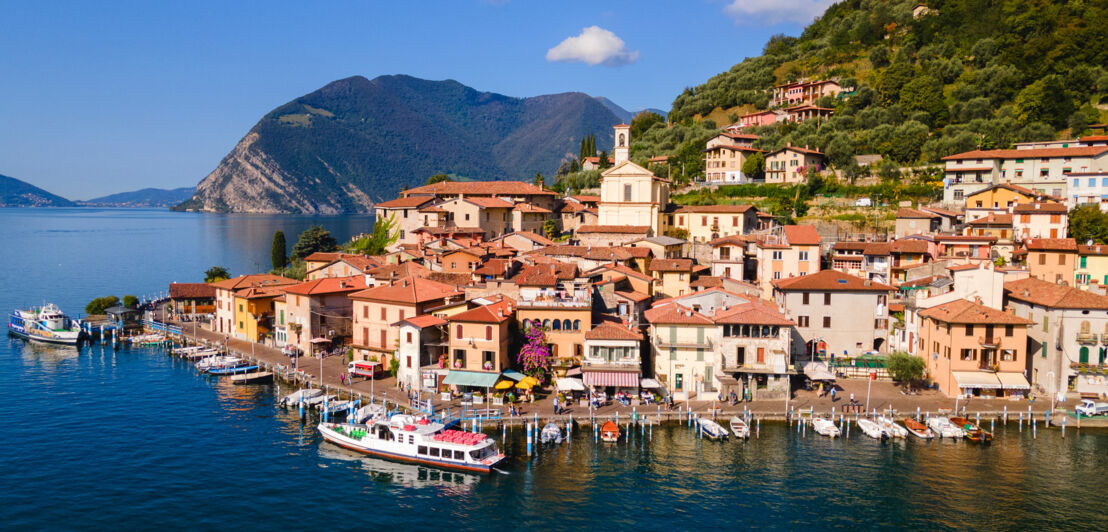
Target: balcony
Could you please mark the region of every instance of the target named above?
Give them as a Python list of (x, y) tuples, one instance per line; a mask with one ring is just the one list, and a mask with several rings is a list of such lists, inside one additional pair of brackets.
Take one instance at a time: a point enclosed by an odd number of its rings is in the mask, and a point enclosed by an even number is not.
[(992, 336), (983, 336), (977, 338), (980, 345), (986, 348), (992, 349), (999, 348), (1001, 341), (1000, 337)]
[(653, 343), (660, 348), (678, 348), (701, 349), (712, 349), (712, 344), (711, 339), (705, 339), (702, 341), (679, 341), (681, 340), (671, 341), (667, 339), (655, 338)]
[(612, 361), (587, 357), (582, 360), (582, 368), (597, 371), (637, 371), (641, 370), (641, 360), (637, 357)]
[[(1079, 333), (1076, 337), (1077, 343), (1083, 345), (1095, 345), (1098, 341), (1098, 335), (1093, 333)], [(1108, 335), (1104, 336), (1108, 337)]]

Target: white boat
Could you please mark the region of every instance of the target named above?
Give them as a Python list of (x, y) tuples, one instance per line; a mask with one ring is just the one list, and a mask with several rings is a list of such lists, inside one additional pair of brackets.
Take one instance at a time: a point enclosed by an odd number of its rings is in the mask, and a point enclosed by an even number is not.
[(326, 404), (334, 402), (338, 399), (337, 395), (331, 394), (326, 395), (318, 395), (311, 398), (304, 402), (308, 405), (320, 409), (324, 408), (324, 404)]
[(926, 424), (941, 438), (950, 438), (959, 439), (964, 438), (965, 434), (963, 429), (952, 423), (945, 417), (938, 416), (936, 417), (931, 417)]
[(727, 439), (728, 435), (727, 431), (723, 427), (713, 420), (706, 418), (700, 418), (699, 421), (700, 429), (704, 437), (718, 440)]
[(302, 400), (306, 401), (323, 393), (322, 389), (301, 389), (287, 395), (281, 399), (281, 404), (285, 406), (297, 406)]
[(180, 355), (189, 360), (198, 361), (215, 356), (219, 355), (219, 351), (215, 349), (204, 349)]
[(544, 444), (553, 443), (562, 443), (563, 439), (563, 433), (561, 428), (555, 422), (548, 422), (542, 429), (540, 433), (540, 442)]
[(908, 430), (903, 426), (895, 422), (891, 417), (879, 416), (875, 420), (880, 426), (886, 430), (890, 437), (895, 438), (906, 438), (909, 434)]
[(31, 341), (64, 345), (75, 345), (86, 336), (80, 326), (80, 322), (69, 318), (55, 304), (47, 304), (40, 308), (22, 309), (15, 310), (9, 315), (8, 333)]
[(468, 432), (446, 429), (443, 424), (405, 414), (397, 414), (386, 420), (379, 420), (369, 425), (330, 423), (320, 423), (317, 428), (325, 440), (348, 449), (379, 457), (406, 462), (421, 463), (443, 468), (482, 472), (488, 472), (505, 458), (505, 454), (499, 452), (495, 440), (482, 433)]
[(877, 439), (888, 439), (889, 435), (885, 428), (881, 426), (877, 423), (868, 419), (862, 418), (857, 420), (858, 427), (868, 436)]
[(923, 439), (930, 439), (934, 438), (935, 434), (933, 430), (918, 420), (913, 418), (906, 418), (903, 423), (908, 432), (914, 436)]
[(349, 421), (353, 423), (362, 424), (371, 424), (379, 419), (384, 419), (386, 415), (386, 410), (383, 404), (379, 403), (372, 403), (360, 407), (356, 409), (353, 416)]
[(812, 419), (812, 425), (814, 429), (818, 434), (832, 438), (839, 437), (841, 434), (839, 427), (831, 419), (820, 417), (816, 417)]
[(241, 363), (245, 362), (243, 359), (232, 356), (210, 356), (212, 357), (205, 358), (196, 363), (197, 370), (204, 372), (214, 369), (233, 367)]
[(730, 424), (731, 432), (738, 438), (746, 439), (750, 437), (750, 429), (746, 421), (738, 416), (733, 416), (730, 420)]
[(328, 401), (325, 408), (320, 404), (320, 412), (332, 416), (338, 414), (346, 415), (358, 405), (360, 401), (356, 400), (342, 400)]

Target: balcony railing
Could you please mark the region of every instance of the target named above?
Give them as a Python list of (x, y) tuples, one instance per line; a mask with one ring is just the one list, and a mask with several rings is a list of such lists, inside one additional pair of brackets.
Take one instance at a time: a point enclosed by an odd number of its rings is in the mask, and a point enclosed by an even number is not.
[[(1078, 343), (1084, 345), (1095, 345), (1098, 340), (1098, 335), (1093, 333), (1079, 333), (1076, 338)], [(1108, 337), (1108, 335), (1104, 336)]]
[(521, 307), (563, 308), (591, 308), (592, 303), (589, 298), (560, 298), (554, 297), (552, 298), (519, 299), (518, 304)]
[(712, 343), (711, 339), (705, 339), (702, 341), (672, 341), (667, 339), (655, 338), (654, 344), (662, 348), (691, 348), (712, 349)]
[(1000, 337), (992, 336), (983, 336), (978, 338), (979, 344), (987, 348), (996, 348), (1000, 346), (1001, 341)]
[(591, 359), (586, 357), (582, 361), (582, 367), (588, 369), (599, 371), (603, 370), (624, 371), (641, 369), (641, 360), (637, 357), (630, 359), (623, 359), (616, 361), (609, 361), (601, 359)]

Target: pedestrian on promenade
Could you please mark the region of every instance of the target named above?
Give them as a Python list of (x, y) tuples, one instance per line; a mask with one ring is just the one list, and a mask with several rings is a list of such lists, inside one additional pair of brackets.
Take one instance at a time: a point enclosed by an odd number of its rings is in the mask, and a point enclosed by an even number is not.
[(833, 402), (835, 401), (836, 391), (835, 387), (833, 385), (830, 390), (830, 395), (832, 403)]

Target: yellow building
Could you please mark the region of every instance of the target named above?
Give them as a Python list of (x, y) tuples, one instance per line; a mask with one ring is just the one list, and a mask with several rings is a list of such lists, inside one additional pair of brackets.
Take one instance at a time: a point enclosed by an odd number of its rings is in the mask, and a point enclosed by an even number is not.
[(1033, 203), (1037, 201), (1049, 201), (1053, 199), (1033, 190), (1021, 186), (1008, 184), (997, 184), (966, 196), (965, 201), (966, 210), (977, 209), (1008, 209), (1022, 203)]
[(691, 293), (690, 284), (697, 267), (691, 259), (654, 259), (649, 265), (654, 281), (654, 293), (663, 298), (675, 297)]
[[(630, 161), (628, 156), (630, 127), (622, 124), (615, 126), (616, 145), (615, 150), (614, 166), (603, 172), (601, 178), (601, 200), (598, 207), (598, 225), (602, 227), (609, 226), (626, 226), (649, 227), (653, 235), (663, 234), (665, 227), (662, 211), (669, 202), (669, 181), (656, 176), (650, 171)], [(628, 144), (620, 145), (621, 139)]]
[(701, 206), (684, 206), (675, 211), (673, 215), (673, 227), (684, 229), (688, 232), (688, 241), (705, 243), (718, 238), (728, 236), (746, 234), (758, 228), (758, 209), (752, 205), (705, 205)]
[(234, 333), (236, 338), (259, 342), (273, 331), (273, 320), (275, 313), (275, 300), (284, 297), (284, 292), (280, 289), (272, 287), (252, 287), (235, 293), (233, 301), (234, 313)]
[(1108, 245), (1101, 245), (1078, 245), (1078, 260), (1075, 272), (1075, 287), (1085, 289), (1095, 285), (1108, 286)]

